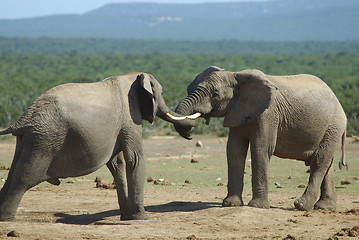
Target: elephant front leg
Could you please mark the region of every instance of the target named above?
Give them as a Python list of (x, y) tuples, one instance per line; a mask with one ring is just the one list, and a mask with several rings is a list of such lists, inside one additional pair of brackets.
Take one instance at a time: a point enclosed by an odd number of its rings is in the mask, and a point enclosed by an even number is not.
[(256, 142), (251, 143), (251, 155), (252, 177), (252, 200), (248, 204), (249, 206), (261, 208), (269, 208), (270, 204), (268, 198), (268, 174), (269, 162), (274, 150), (274, 144), (264, 144), (262, 141)]
[(249, 144), (248, 141), (236, 135), (234, 130), (230, 130), (229, 136), (227, 144), (227, 153), (228, 175), (228, 193), (227, 197), (223, 201), (222, 206), (227, 207), (238, 206), (242, 206), (244, 205), (242, 197), (243, 188), (244, 180), (244, 174), (245, 162)]
[(140, 137), (138, 142), (127, 142), (125, 149), (123, 152), (126, 163), (126, 169), (128, 192), (128, 196), (127, 200), (128, 208), (126, 215), (121, 216), (121, 220), (144, 220), (148, 218), (144, 208), (144, 186), (145, 164), (145, 160), (142, 149), (142, 141)]

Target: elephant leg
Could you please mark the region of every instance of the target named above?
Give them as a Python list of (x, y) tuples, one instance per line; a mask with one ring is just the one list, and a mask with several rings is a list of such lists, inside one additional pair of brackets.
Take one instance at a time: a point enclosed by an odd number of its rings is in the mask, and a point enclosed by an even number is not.
[(270, 204), (268, 198), (268, 172), (270, 156), (268, 156), (268, 151), (264, 152), (258, 152), (251, 146), (251, 155), (252, 177), (252, 198), (248, 205), (252, 207), (265, 208), (269, 208)]
[(120, 207), (121, 213), (121, 217), (126, 217), (124, 216), (128, 215), (129, 210), (128, 201), (128, 192), (126, 174), (126, 165), (125, 160), (123, 154), (123, 152), (121, 152), (106, 164), (114, 178), (117, 193), (118, 197), (118, 202)]
[(321, 186), (321, 195), (319, 201), (315, 204), (314, 208), (317, 209), (322, 209), (335, 210), (336, 207), (337, 197), (335, 190), (333, 176), (333, 160), (335, 159), (332, 159), (331, 165), (328, 170), (325, 176)]
[(252, 178), (252, 198), (248, 205), (253, 207), (264, 208), (269, 208), (270, 204), (268, 198), (268, 174), (270, 159), (273, 154), (275, 149), (276, 139), (276, 135), (277, 131), (275, 126), (269, 125), (263, 121), (258, 123), (258, 128), (256, 132), (252, 137), (250, 144), (251, 154)]
[(13, 165), (11, 171), (13, 171), (7, 181), (5, 186), (4, 193), (2, 189), (2, 192), (0, 202), (0, 221), (11, 221), (15, 220), (16, 212), (22, 198), (26, 191), (32, 187), (46, 180), (45, 172), (42, 167), (39, 163), (39, 155), (33, 154), (31, 149), (24, 148), (21, 152), (21, 154), (15, 165)]
[(322, 192), (322, 196), (324, 199), (326, 194), (328, 194), (331, 196), (330, 189), (329, 185), (332, 177), (330, 168), (332, 164), (332, 160), (334, 156), (334, 153), (336, 146), (327, 142), (322, 142), (317, 152), (313, 156), (310, 165), (310, 175), (308, 185), (303, 195), (294, 202), (295, 207), (299, 210), (305, 210), (305, 211), (313, 209), (314, 205), (319, 197), (321, 186), (324, 192)]
[[(10, 170), (6, 181), (0, 192), (0, 202), (1, 204), (2, 200), (8, 191), (15, 167), (20, 157), (23, 150), (22, 143), (22, 137), (18, 136), (17, 135), (16, 147), (15, 152)], [(1, 214), (0, 217), (1, 219)]]
[(249, 143), (249, 141), (241, 137), (236, 135), (234, 130), (230, 129), (229, 136), (227, 144), (227, 153), (228, 175), (228, 183), (227, 187), (228, 189), (228, 193), (227, 197), (223, 201), (222, 206), (227, 207), (240, 206), (244, 205), (243, 201), (242, 196), (244, 181), (244, 174), (245, 164)]
[(122, 145), (124, 157), (126, 164), (126, 172), (128, 191), (128, 199), (127, 197), (128, 208), (127, 215), (121, 216), (121, 220), (143, 220), (148, 218), (145, 212), (143, 203), (144, 199), (143, 193), (144, 191), (145, 160), (143, 153), (142, 146), (142, 134), (140, 130), (135, 133), (131, 132), (131, 139), (125, 139)]

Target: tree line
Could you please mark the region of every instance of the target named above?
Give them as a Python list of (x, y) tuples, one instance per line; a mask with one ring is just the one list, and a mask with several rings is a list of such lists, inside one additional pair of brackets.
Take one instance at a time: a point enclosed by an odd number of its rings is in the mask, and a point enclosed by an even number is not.
[[(134, 71), (143, 71), (153, 74), (163, 87), (163, 95), (168, 106), (173, 109), (182, 98), (186, 96), (186, 87), (193, 80), (195, 76), (208, 66), (215, 65), (231, 71), (239, 71), (245, 69), (254, 68), (273, 75), (284, 75), (306, 73), (318, 76), (330, 86), (341, 102), (348, 118), (348, 134), (359, 135), (359, 54), (354, 54), (342, 52), (333, 54), (302, 55), (207, 55), (181, 54), (177, 55), (161, 54), (148, 54), (144, 55), (134, 54), (87, 54), (75, 52), (57, 54), (45, 53), (0, 53), (0, 129), (16, 121), (32, 102), (44, 92), (52, 87), (63, 83), (74, 82), (93, 82), (102, 80), (109, 76), (125, 74)], [(214, 133), (218, 135), (227, 135), (227, 130), (222, 127), (222, 119), (213, 119), (208, 127), (203, 121), (198, 121), (196, 133), (201, 134)], [(157, 120), (154, 126), (145, 124), (144, 134), (175, 134), (170, 124)]]
[(20, 38), (0, 37), (0, 52), (3, 53), (9, 52), (26, 54), (31, 53), (51, 53), (55, 54), (70, 53), (103, 54), (109, 55), (118, 54), (167, 54), (174, 55), (185, 54), (208, 55), (236, 55), (240, 54), (245, 55), (294, 55), (335, 53), (344, 52), (359, 54), (359, 41), (303, 41), (299, 42), (291, 41), (255, 41), (233, 40), (214, 40), (210, 41), (190, 40), (143, 40), (125, 39), (73, 38)]

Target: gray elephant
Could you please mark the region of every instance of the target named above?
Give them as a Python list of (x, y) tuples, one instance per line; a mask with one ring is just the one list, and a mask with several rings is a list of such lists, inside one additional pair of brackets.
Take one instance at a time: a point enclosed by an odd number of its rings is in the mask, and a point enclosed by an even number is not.
[[(115, 181), (121, 213), (121, 219), (125, 220), (134, 219), (147, 219), (143, 204), (143, 196), (145, 164), (142, 143), (142, 119), (147, 120), (152, 123), (156, 115), (166, 121), (174, 122), (167, 116), (179, 117), (179, 115), (169, 110), (162, 97), (162, 87), (152, 75), (145, 73), (130, 73), (126, 75), (110, 77), (100, 82), (92, 83), (73, 83), (61, 85), (48, 90), (33, 103), (17, 122), (4, 130), (0, 131), (0, 135), (12, 133), (16, 138), (16, 148), (11, 168), (6, 182), (0, 192), (0, 221), (14, 220), (17, 208), (25, 192), (32, 187), (46, 180), (55, 185), (60, 185), (59, 178), (74, 177), (85, 175), (93, 172), (106, 164), (113, 176)], [(193, 121), (182, 120), (176, 123), (190, 126)]]
[[(310, 173), (309, 182), (303, 195), (294, 202), (295, 207), (300, 210), (308, 210), (313, 208), (326, 209), (336, 209), (336, 195), (332, 175), (333, 157), (338, 145), (342, 146), (342, 162), (344, 166), (344, 144), (346, 129), (346, 116), (338, 100), (332, 91), (325, 83), (315, 76), (304, 74), (288, 76), (269, 76), (258, 70), (245, 70), (238, 72), (225, 71), (217, 67), (210, 67), (197, 76), (187, 89), (188, 96), (179, 103), (175, 111), (182, 115), (195, 114), (204, 118), (209, 122), (210, 117), (224, 117), (224, 127), (230, 127), (227, 148), (228, 178), (228, 195), (223, 201), (223, 206), (238, 206), (243, 205), (242, 195), (245, 161), (249, 145), (252, 159), (252, 199), (248, 205), (254, 207), (269, 208), (270, 204), (268, 200), (268, 167), (271, 156), (300, 160), (310, 167)], [(185, 138), (189, 138), (192, 128), (175, 125), (176, 130)]]

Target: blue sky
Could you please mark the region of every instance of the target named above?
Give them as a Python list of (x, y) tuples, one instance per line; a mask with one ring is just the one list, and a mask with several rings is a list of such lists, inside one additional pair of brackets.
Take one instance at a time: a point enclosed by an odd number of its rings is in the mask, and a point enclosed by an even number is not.
[(81, 14), (86, 12), (97, 8), (109, 3), (140, 2), (151, 2), (174, 3), (192, 3), (215, 2), (229, 2), (242, 1), (240, 2), (267, 1), (265, 0), (198, 0), (133, 0), (0, 0), (0, 19), (15, 19), (32, 17), (37, 16), (43, 16), (57, 14)]

